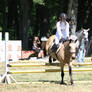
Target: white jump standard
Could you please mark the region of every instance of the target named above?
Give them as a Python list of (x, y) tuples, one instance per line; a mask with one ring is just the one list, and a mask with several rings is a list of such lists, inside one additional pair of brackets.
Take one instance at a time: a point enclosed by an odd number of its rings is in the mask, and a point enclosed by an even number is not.
[(5, 67), (5, 73), (2, 77), (0, 81), (3, 82), (7, 82), (5, 83), (11, 84), (11, 79), (15, 82), (17, 81), (9, 74), (8, 73), (9, 70), (7, 66), (8, 64), (8, 45), (9, 35), (7, 31), (5, 34), (5, 64), (6, 62)]

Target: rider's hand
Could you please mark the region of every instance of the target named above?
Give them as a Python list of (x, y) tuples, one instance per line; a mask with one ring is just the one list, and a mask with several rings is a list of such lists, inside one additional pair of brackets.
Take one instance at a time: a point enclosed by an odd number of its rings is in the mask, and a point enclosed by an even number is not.
[(69, 37), (67, 37), (66, 40), (69, 40)]

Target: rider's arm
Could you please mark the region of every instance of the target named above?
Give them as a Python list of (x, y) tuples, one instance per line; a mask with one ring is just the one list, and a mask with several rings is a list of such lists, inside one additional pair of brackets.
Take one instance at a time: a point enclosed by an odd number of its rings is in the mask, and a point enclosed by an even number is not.
[(60, 22), (57, 22), (56, 26), (58, 35), (59, 35), (59, 40), (62, 36), (63, 38), (63, 35), (61, 31)]
[(66, 22), (66, 34), (68, 38), (69, 36), (69, 23)]

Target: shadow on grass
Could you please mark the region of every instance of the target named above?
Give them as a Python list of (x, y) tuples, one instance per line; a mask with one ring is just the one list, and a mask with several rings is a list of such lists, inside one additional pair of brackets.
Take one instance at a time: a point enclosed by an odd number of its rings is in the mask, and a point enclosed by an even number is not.
[(58, 84), (60, 84), (60, 81), (56, 81), (50, 80), (39, 80), (39, 82), (48, 82)]
[[(39, 82), (49, 82), (49, 83), (60, 84), (60, 85), (68, 85), (67, 83), (63, 83), (63, 84), (61, 83), (61, 81), (53, 81), (53, 80), (39, 80)], [(70, 84), (69, 85), (70, 85)]]

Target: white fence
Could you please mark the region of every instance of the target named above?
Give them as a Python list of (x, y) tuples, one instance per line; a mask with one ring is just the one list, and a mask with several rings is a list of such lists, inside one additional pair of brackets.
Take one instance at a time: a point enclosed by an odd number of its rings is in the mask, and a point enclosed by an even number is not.
[[(22, 45), (20, 40), (8, 40), (7, 45), (7, 56), (8, 60), (12, 60), (15, 61), (21, 58), (22, 54), (21, 56), (22, 52)], [(6, 52), (5, 48), (6, 50), (5, 45), (5, 40), (2, 40), (2, 34), (0, 31), (0, 62), (3, 61), (5, 61), (5, 50)], [(8, 34), (8, 36), (9, 36), (9, 35)]]

